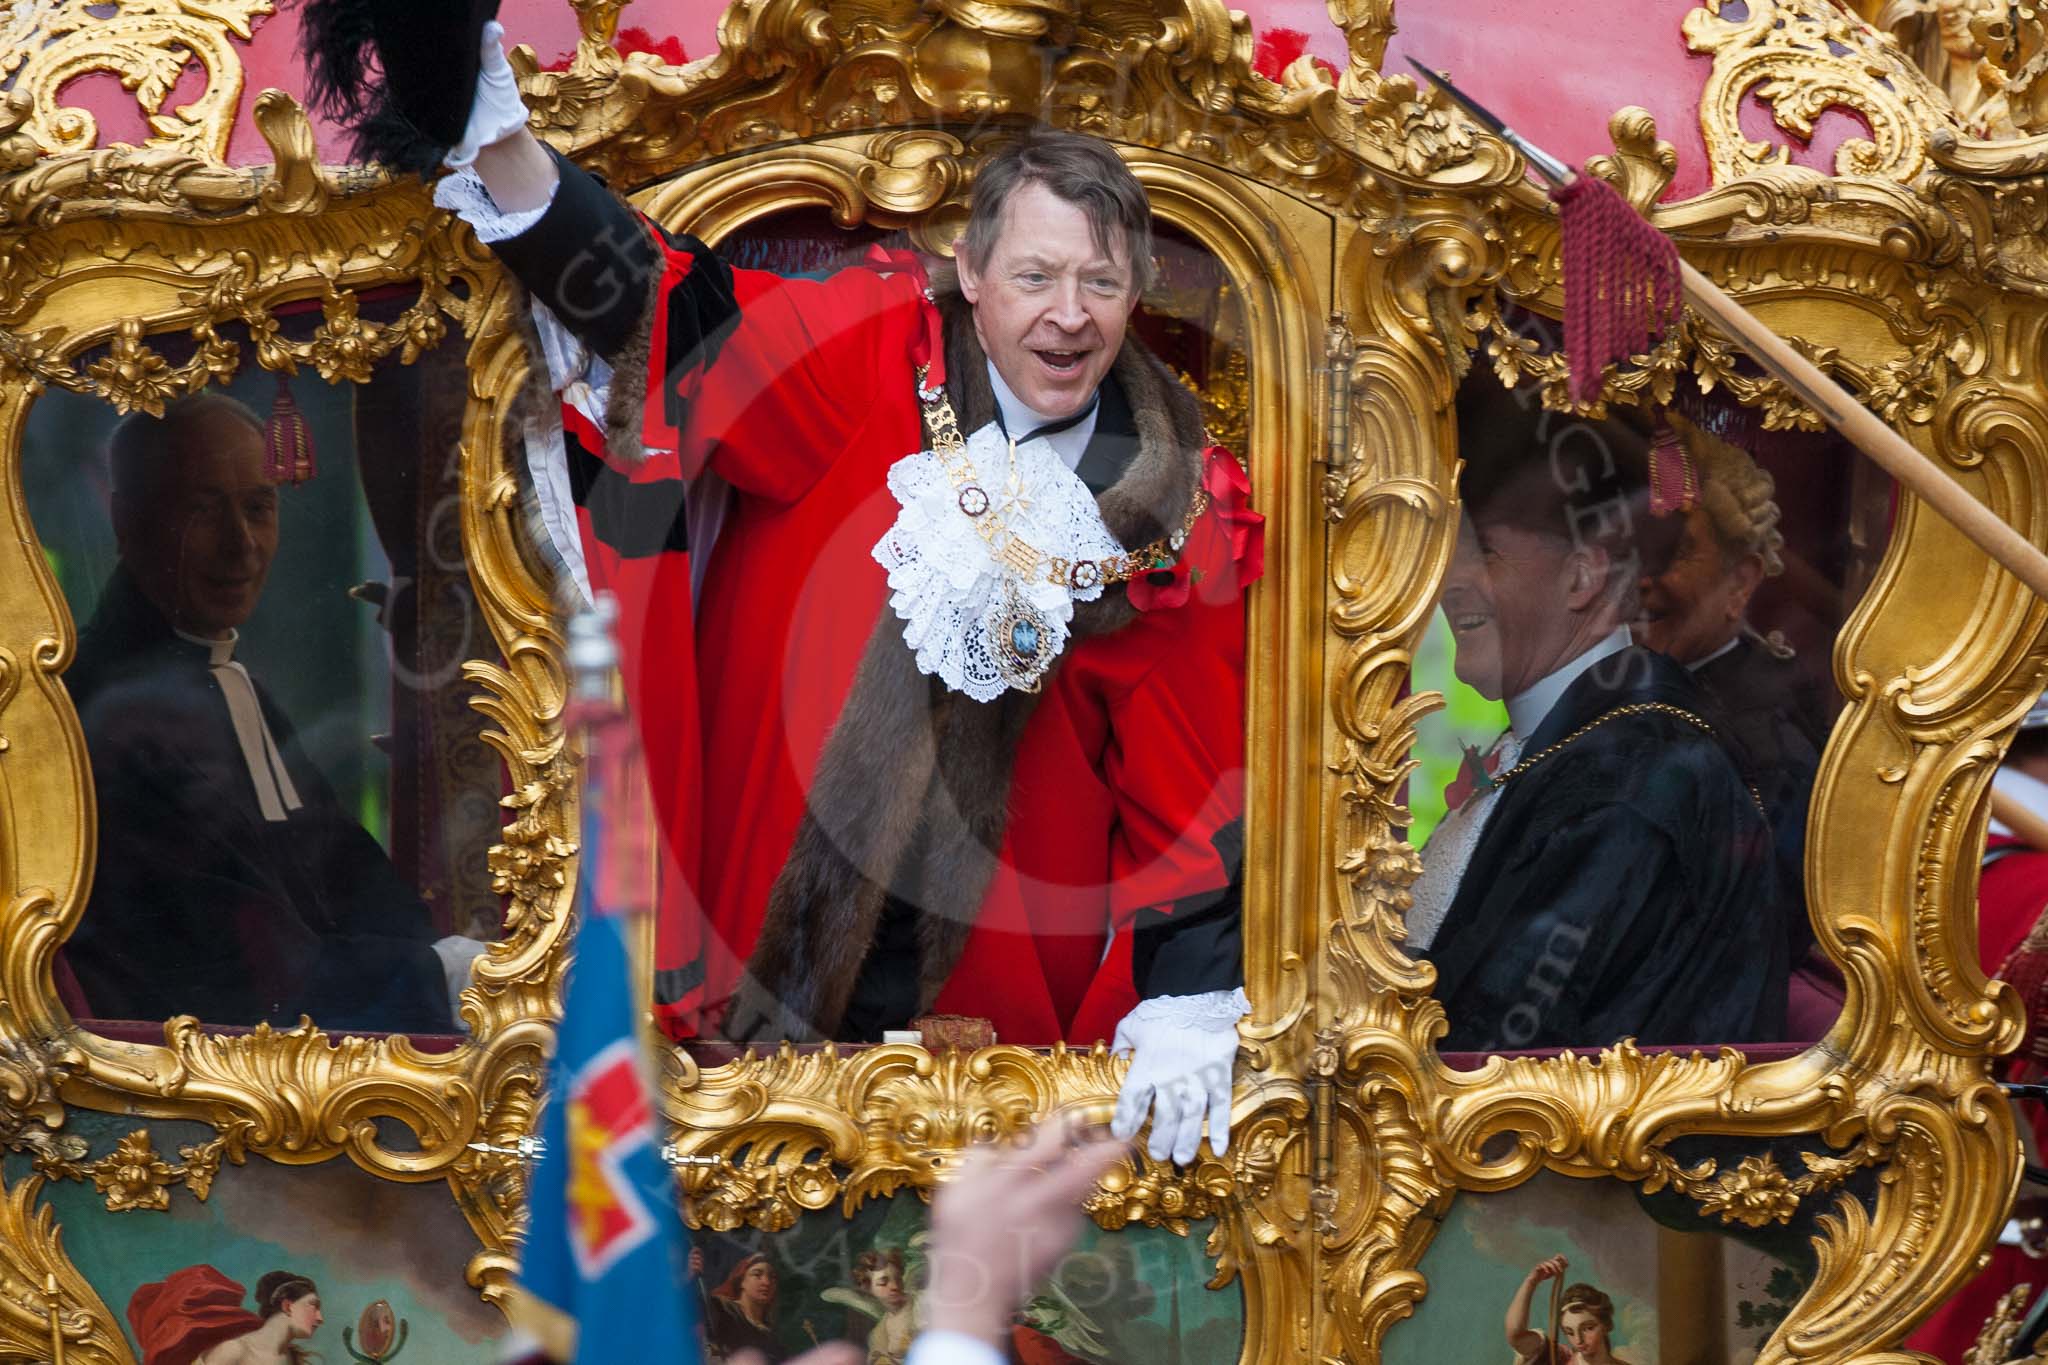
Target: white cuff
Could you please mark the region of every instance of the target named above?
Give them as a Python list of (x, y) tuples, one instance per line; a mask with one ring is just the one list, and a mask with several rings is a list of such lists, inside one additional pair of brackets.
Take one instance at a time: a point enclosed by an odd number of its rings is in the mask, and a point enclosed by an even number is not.
[(433, 201), (437, 207), (453, 212), (471, 227), (482, 244), (489, 245), (515, 237), (531, 229), (545, 213), (559, 189), (559, 179), (549, 189), (546, 201), (534, 208), (508, 214), (499, 209), (481, 178), (471, 166), (465, 166), (440, 179), (434, 187)]
[(1005, 1365), (1005, 1356), (1001, 1351), (981, 1339), (959, 1332), (940, 1330), (922, 1332), (916, 1337), (906, 1357), (905, 1365)]
[(1243, 987), (1227, 991), (1215, 991), (1186, 995), (1161, 996), (1144, 999), (1125, 1017), (1127, 1021), (1161, 1020), (1178, 1027), (1215, 1031), (1221, 1029), (1234, 1029), (1239, 1020), (1250, 1011), (1250, 1004)]

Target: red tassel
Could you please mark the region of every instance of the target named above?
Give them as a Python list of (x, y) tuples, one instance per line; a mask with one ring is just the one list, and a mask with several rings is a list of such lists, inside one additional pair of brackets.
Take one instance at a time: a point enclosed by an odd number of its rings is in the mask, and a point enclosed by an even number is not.
[(281, 372), (277, 375), (278, 387), (271, 412), (264, 426), (266, 454), (265, 476), (274, 484), (299, 484), (314, 477), (316, 470), (311, 429), (291, 393), (287, 375)]
[(1667, 423), (1659, 423), (1649, 458), (1650, 511), (1652, 515), (1661, 517), (1690, 510), (1698, 502), (1699, 488), (1697, 472), (1688, 452), (1674, 429)]
[(1582, 174), (1552, 195), (1560, 210), (1564, 280), (1566, 349), (1570, 361), (1571, 396), (1580, 404), (1598, 399), (1604, 369), (1652, 346), (1660, 333), (1679, 318), (1682, 299), (1676, 245), (1643, 219), (1607, 181)]

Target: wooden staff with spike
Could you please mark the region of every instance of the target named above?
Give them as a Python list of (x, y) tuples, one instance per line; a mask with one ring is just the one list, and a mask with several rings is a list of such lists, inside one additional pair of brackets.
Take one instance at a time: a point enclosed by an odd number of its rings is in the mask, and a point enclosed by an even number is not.
[[(2048, 556), (2007, 524), (1919, 451), (1718, 286), (1676, 255), (1675, 244), (1656, 234), (1674, 258), (1685, 301), (1727, 335), (1760, 366), (1823, 418), (1830, 426), (2044, 600), (2048, 600)], [(1534, 146), (1442, 76), (1411, 58), (1411, 66), (1466, 114), (1520, 151), (1531, 169), (1557, 192), (1579, 189), (1581, 179), (1564, 162)], [(1604, 360), (1598, 356), (1572, 355), (1576, 391), (1597, 383)], [(1634, 218), (1634, 210), (1603, 182), (1597, 185)]]

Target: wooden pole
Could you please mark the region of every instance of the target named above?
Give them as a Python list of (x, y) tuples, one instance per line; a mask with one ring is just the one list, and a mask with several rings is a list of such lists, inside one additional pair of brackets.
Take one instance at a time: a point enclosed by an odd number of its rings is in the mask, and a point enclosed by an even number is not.
[[(2037, 597), (2048, 600), (2048, 557), (1993, 513), (1742, 306), (1681, 258), (1679, 262), (1684, 293), (1696, 310), (1714, 322), (1769, 373), (1784, 384), (1894, 478), (2029, 587)], [(1570, 186), (1578, 175), (1563, 162), (1529, 142), (1438, 73), (1410, 55), (1409, 60), (1421, 76), (1473, 119), (1520, 151), (1531, 169), (1556, 189)]]
[(2007, 524), (1917, 449), (1690, 264), (1680, 261), (1686, 299), (1764, 368), (1919, 499), (1944, 518), (2044, 600), (2048, 600), (2048, 556)]
[(2039, 851), (2048, 851), (2048, 821), (2035, 813), (2023, 803), (2014, 799), (1994, 786), (1990, 793), (1991, 814), (2026, 844)]

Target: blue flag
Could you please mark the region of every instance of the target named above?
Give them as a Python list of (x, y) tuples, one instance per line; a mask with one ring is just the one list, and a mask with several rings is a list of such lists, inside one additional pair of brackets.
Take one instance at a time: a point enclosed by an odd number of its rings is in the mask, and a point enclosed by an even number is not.
[(599, 877), (598, 814), (589, 812), (583, 851), (583, 907), (541, 1127), (544, 1149), (533, 1169), (530, 1187), (531, 1215), (520, 1278), (533, 1319), (555, 1319), (535, 1335), (551, 1349), (571, 1324), (575, 1330), (574, 1362), (660, 1361), (665, 1365), (693, 1365), (701, 1359), (700, 1321), (687, 1281), (688, 1249), (674, 1182), (662, 1157), (652, 1086), (635, 1016), (624, 918), (592, 904)]

